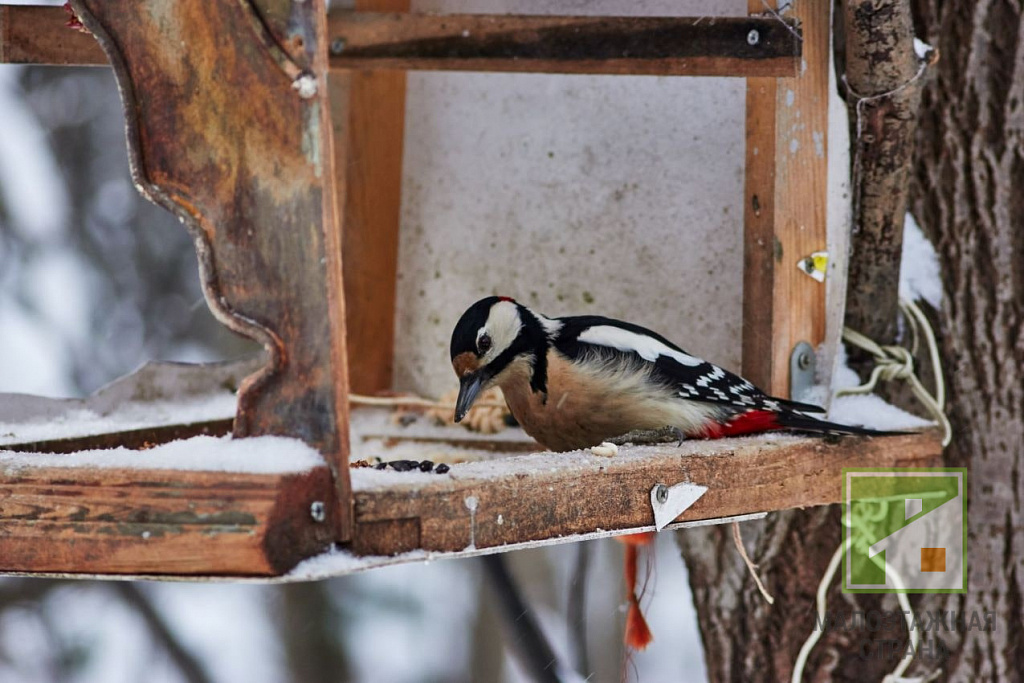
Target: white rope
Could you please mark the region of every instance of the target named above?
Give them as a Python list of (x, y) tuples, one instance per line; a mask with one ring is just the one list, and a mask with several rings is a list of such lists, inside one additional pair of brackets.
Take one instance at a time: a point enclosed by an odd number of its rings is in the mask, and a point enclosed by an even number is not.
[[(825, 631), (827, 622), (826, 615), (828, 589), (838, 570), (844, 552), (852, 543), (852, 534), (847, 533), (844, 541), (839, 544), (819, 584), (816, 596), (817, 622), (821, 627), (813, 629), (804, 643), (795, 661), (790, 683), (801, 683), (809, 655)], [(903, 675), (911, 663), (919, 645), (920, 635), (913, 627), (915, 616), (906, 593), (898, 591), (896, 595), (904, 617), (911, 645), (892, 673), (886, 675), (881, 683), (923, 683), (934, 680), (940, 675), (941, 671), (936, 671), (926, 677), (903, 678)], [(896, 591), (905, 590), (905, 585), (896, 569), (885, 560), (881, 553), (871, 556), (865, 553), (874, 564), (885, 571), (887, 576), (892, 576)], [(879, 506), (879, 513), (864, 521), (877, 521), (887, 515), (888, 502), (882, 499)], [(843, 524), (849, 528), (855, 523), (851, 519), (848, 524), (844, 514)]]
[(861, 349), (874, 357), (875, 366), (867, 382), (859, 386), (838, 390), (835, 396), (866, 394), (873, 392), (879, 380), (889, 381), (902, 380), (909, 384), (915, 396), (933, 419), (942, 427), (944, 434), (942, 445), (948, 446), (952, 438), (952, 427), (945, 413), (945, 388), (940, 356), (933, 330), (920, 308), (913, 302), (901, 298), (899, 306), (917, 340), (920, 329), (927, 344), (936, 386), (935, 397), (925, 388), (915, 373), (913, 353), (906, 348), (898, 345), (880, 345), (864, 335), (848, 327), (843, 329), (843, 341)]

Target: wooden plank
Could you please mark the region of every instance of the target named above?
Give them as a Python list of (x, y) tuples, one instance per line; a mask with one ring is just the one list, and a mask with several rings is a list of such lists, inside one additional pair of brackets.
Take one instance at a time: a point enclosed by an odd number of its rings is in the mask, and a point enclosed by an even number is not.
[(931, 433), (871, 439), (850, 437), (833, 444), (818, 439), (786, 437), (686, 442), (681, 446), (626, 448), (611, 459), (585, 453), (541, 454), (509, 459), (497, 464), (454, 465), (449, 476), (409, 474), (407, 485), (397, 473), (384, 477), (370, 470), (355, 479), (355, 551), (372, 547), (374, 555), (407, 551), (415, 530), (410, 520), (418, 518), (419, 547), (429, 551), (457, 551), (488, 548), (595, 532), (625, 530), (654, 525), (649, 492), (658, 483), (670, 486), (684, 481), (707, 486), (710, 490), (677, 520), (698, 521), (753, 513), (838, 503), (841, 499), (841, 469), (849, 467), (914, 467), (939, 465), (941, 458), (940, 435)]
[(0, 63), (68, 65), (109, 65), (100, 46), (92, 36), (68, 27), (69, 13), (61, 7), (51, 6), (19, 6), (0, 5)]
[[(496, 15), (408, 15), (408, 0), (368, 0), (356, 4), (357, 9), (373, 9), (396, 14), (337, 11), (330, 12), (331, 38), (345, 41), (331, 61), (332, 68), (357, 69), (417, 69), (606, 74), (718, 76), (793, 76), (799, 68), (800, 44), (791, 31), (776, 20), (757, 17), (723, 18), (579, 17)], [(66, 14), (56, 7), (4, 6), (0, 15), (5, 29), (0, 32), (0, 62), (48, 64), (104, 65), (108, 62), (91, 37), (65, 28)], [(754, 45), (748, 39), (751, 29), (759, 33)]]
[[(799, 18), (803, 27), (803, 51), (805, 66), (798, 77), (778, 79), (751, 78), (747, 85), (747, 126), (744, 220), (744, 299), (743, 372), (751, 381), (774, 395), (789, 396), (789, 358), (797, 342), (805, 341), (815, 347), (824, 340), (825, 287), (797, 268), (800, 260), (814, 252), (826, 250), (828, 90), (830, 5), (816, 0), (795, 0), (787, 16)], [(749, 0), (752, 13), (763, 9), (762, 0)]]
[(573, 16), (380, 14), (360, 12), (332, 12), (330, 16), (331, 62), (333, 68), (390, 68), (394, 69), (599, 74), (718, 76), (795, 76), (799, 65), (800, 45), (792, 25), (757, 17), (724, 18), (696, 17), (595, 17)]
[(323, 0), (287, 4), (283, 18), (269, 0), (209, 3), (204, 0), (73, 0), (74, 10), (104, 49), (114, 69), (124, 101), (133, 180), (147, 197), (176, 214), (195, 237), (206, 298), (217, 318), (237, 332), (261, 342), (268, 352), (268, 363), (240, 385), (234, 428), (235, 436), (281, 435), (298, 437), (322, 453), (333, 471), (338, 489), (337, 528), (344, 539), (349, 531), (347, 379), (340, 223), (335, 201), (331, 127), (327, 91), (326, 17)]
[(58, 572), (105, 574), (274, 576), (286, 572), (301, 560), (325, 550), (336, 537), (330, 520), (317, 522), (310, 513), (313, 502), (335, 505), (332, 475), (326, 466), (299, 473), (265, 474), (121, 468), (32, 466), (23, 459), (15, 466), (7, 457), (0, 464), (0, 517), (4, 522), (0, 536), (0, 572)]
[[(405, 72), (388, 70), (368, 71), (332, 70), (329, 79), (335, 145), (336, 193), (344, 224), (342, 252), (345, 270), (346, 326), (348, 333), (350, 387), (354, 393), (370, 394), (391, 389), (394, 346), (395, 307), (399, 237), (406, 82)], [(396, 11), (408, 11), (409, 0), (356, 0), (357, 9)]]

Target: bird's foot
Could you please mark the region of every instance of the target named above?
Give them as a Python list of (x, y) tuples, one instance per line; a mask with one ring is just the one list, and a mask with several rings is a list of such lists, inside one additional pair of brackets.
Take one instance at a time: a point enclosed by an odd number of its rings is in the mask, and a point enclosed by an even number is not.
[(620, 436), (606, 440), (619, 446), (629, 443), (636, 445), (653, 445), (673, 442), (677, 441), (679, 446), (681, 446), (686, 437), (679, 428), (671, 426), (667, 426), (660, 429), (641, 429), (633, 430)]

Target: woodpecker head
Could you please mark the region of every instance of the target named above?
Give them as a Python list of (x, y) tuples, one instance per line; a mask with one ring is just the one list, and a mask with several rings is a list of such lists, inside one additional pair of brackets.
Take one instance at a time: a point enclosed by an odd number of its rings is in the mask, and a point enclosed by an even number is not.
[(461, 421), (481, 393), (492, 386), (514, 378), (519, 374), (528, 378), (534, 391), (546, 392), (546, 348), (549, 336), (539, 316), (510, 298), (493, 296), (477, 301), (462, 315), (452, 334), (450, 350), (452, 365), (460, 381), (460, 389), (455, 411), (455, 422)]

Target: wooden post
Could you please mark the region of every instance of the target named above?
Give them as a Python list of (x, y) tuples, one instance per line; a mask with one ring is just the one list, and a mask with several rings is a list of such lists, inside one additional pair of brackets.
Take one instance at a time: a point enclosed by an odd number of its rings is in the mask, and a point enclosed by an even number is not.
[[(795, 0), (786, 16), (800, 19), (803, 39), (803, 61), (800, 74), (794, 78), (751, 78), (747, 80), (745, 216), (743, 372), (752, 382), (775, 395), (788, 396), (790, 354), (800, 340), (816, 346), (824, 340), (825, 287), (797, 268), (801, 259), (826, 247), (826, 212), (830, 3), (820, 0)], [(760, 14), (766, 8), (761, 0), (750, 0), (749, 11)]]
[(323, 454), (334, 474), (338, 504), (329, 519), (341, 541), (351, 534), (351, 498), (349, 485), (347, 380), (340, 224), (335, 201), (331, 127), (328, 123), (326, 17), (323, 0), (284, 4), (263, 0), (209, 3), (204, 0), (73, 0), (75, 11), (103, 48), (114, 70), (124, 102), (132, 176), (145, 196), (175, 213), (195, 237), (205, 298), (218, 319), (237, 332), (260, 341), (268, 351), (268, 365), (245, 380), (239, 390), (234, 429), (235, 436), (278, 435), (300, 438)]
[[(406, 84), (406, 72), (397, 70), (355, 71), (333, 69), (329, 78), (335, 145), (336, 189), (338, 205), (344, 220), (342, 253), (345, 265), (346, 328), (348, 332), (350, 387), (353, 392), (367, 394), (390, 389), (393, 369), (395, 306), (401, 199), (401, 184)], [(409, 9), (409, 0), (356, 0), (358, 10), (403, 12)], [(337, 36), (328, 34), (329, 41), (337, 40)]]

